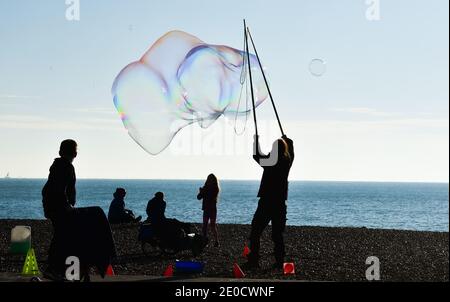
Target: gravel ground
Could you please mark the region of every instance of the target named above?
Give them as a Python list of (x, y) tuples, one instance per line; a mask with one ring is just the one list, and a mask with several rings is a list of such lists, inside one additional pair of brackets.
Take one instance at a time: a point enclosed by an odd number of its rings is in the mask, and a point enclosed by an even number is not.
[[(378, 256), (381, 264), (381, 280), (388, 281), (449, 281), (449, 233), (382, 230), (359, 228), (297, 227), (288, 226), (285, 235), (287, 262), (294, 262), (296, 266), (296, 275), (285, 276), (279, 271), (272, 269), (273, 259), (272, 251), (273, 247), (270, 237), (270, 226), (265, 232), (261, 241), (261, 269), (251, 272), (245, 272), (247, 278), (283, 279), (292, 279), (322, 281), (365, 281), (366, 259), (370, 256)], [(206, 263), (202, 277), (232, 278), (232, 269), (234, 261), (240, 264), (246, 263), (242, 253), (251, 227), (247, 225), (219, 225), (220, 247), (208, 246), (202, 255), (194, 258), (189, 250), (173, 256), (166, 255), (145, 256), (137, 239), (139, 225), (120, 225), (112, 227), (119, 257), (113, 262), (115, 273), (121, 275), (146, 275), (161, 276), (168, 264), (174, 264), (176, 259), (200, 261)], [(24, 256), (8, 255), (11, 228), (17, 225), (28, 225), (32, 227), (32, 240), (41, 270), (45, 268), (48, 248), (52, 234), (52, 227), (48, 221), (38, 220), (0, 220), (0, 272), (21, 272)]]

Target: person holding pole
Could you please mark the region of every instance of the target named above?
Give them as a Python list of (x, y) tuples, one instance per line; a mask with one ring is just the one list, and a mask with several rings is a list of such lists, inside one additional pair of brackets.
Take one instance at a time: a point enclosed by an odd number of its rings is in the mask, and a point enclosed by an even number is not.
[(282, 268), (284, 261), (285, 251), (283, 235), (286, 224), (286, 216), (287, 212), (286, 201), (288, 197), (288, 177), (294, 158), (294, 150), (293, 141), (284, 135), (283, 137), (275, 141), (271, 152), (267, 155), (262, 154), (259, 147), (259, 138), (255, 135), (255, 153), (253, 156), (254, 160), (264, 169), (258, 193), (259, 200), (257, 209), (255, 213), (252, 221), (250, 237), (250, 252), (246, 266), (250, 269), (259, 267), (260, 238), (267, 225), (272, 221), (272, 239), (274, 243), (275, 264), (275, 268)]
[[(282, 268), (284, 262), (285, 250), (283, 235), (285, 229), (287, 212), (286, 201), (288, 197), (288, 177), (294, 158), (294, 150), (293, 141), (286, 136), (283, 130), (273, 97), (268, 84), (267, 79), (252, 37), (244, 19), (245, 44), (251, 91), (254, 121), (255, 126), (254, 147), (254, 160), (264, 169), (258, 193), (259, 200), (257, 209), (252, 220), (250, 236), (250, 253), (248, 256), (248, 261), (243, 267), (250, 269), (259, 267), (260, 236), (268, 224), (272, 221), (272, 239), (274, 243), (275, 264), (275, 268)], [(269, 95), (280, 129), (282, 137), (273, 143), (272, 151), (267, 155), (262, 154), (260, 150), (256, 111), (252, 81), (252, 70), (250, 64), (250, 59), (248, 38), (249, 36), (256, 55)]]

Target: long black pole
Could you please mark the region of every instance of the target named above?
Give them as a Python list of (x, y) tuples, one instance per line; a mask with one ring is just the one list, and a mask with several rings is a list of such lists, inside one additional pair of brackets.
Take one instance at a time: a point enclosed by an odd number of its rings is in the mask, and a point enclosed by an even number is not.
[(280, 128), (282, 135), (284, 136), (285, 134), (282, 127), (278, 113), (273, 99), (272, 94), (270, 90), (266, 76), (256, 48), (249, 28), (247, 27), (248, 36), (249, 36), (253, 46), (261, 71), (269, 94), (274, 111)]
[(253, 87), (252, 74), (250, 60), (248, 37), (246, 23), (245, 18), (244, 20), (244, 24), (245, 44), (245, 50), (247, 57), (250, 84), (252, 101), (253, 113), (255, 128), (255, 133), (257, 137), (258, 135), (258, 129), (257, 124), (256, 109), (255, 100)]

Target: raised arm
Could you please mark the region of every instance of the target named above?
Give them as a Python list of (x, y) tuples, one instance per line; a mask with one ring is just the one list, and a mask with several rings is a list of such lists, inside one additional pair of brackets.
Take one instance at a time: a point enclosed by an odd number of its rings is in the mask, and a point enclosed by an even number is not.
[(294, 153), (294, 149), (293, 140), (292, 140), (285, 135), (283, 135), (282, 139), (285, 141), (288, 146), (288, 150), (291, 157), (291, 162), (293, 162), (295, 155)]
[(270, 156), (271, 155), (266, 155), (261, 152), (260, 147), (259, 140), (259, 136), (255, 135), (254, 136), (253, 153), (253, 159), (259, 164), (260, 164), (260, 160), (264, 158), (269, 158)]

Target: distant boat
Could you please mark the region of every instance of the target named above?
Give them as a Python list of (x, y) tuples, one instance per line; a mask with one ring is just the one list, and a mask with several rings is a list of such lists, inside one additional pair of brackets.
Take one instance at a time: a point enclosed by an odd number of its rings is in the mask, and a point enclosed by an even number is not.
[(5, 179), (10, 179), (11, 177), (10, 178), (10, 173), (8, 172), (5, 177)]

